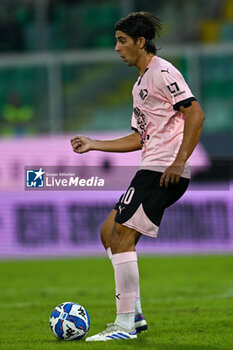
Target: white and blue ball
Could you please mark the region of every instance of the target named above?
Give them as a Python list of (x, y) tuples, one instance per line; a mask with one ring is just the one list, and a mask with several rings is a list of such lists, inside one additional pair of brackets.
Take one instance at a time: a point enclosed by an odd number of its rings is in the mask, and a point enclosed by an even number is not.
[(53, 334), (58, 338), (64, 340), (80, 340), (86, 335), (89, 330), (90, 326), (90, 318), (85, 308), (77, 303), (71, 302), (66, 302), (57, 306), (53, 311), (50, 318), (50, 327)]

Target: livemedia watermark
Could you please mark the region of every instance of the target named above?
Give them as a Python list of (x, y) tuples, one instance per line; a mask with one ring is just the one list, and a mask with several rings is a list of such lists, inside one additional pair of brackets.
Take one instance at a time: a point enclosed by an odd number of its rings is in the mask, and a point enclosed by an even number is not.
[[(34, 166), (25, 166), (25, 190), (28, 191), (116, 191), (114, 190), (125, 191), (129, 186), (137, 171), (149, 169), (142, 169), (137, 166), (113, 166), (109, 167), (101, 166), (47, 166), (38, 165)], [(229, 191), (232, 177), (231, 167), (227, 166), (222, 166), (213, 172), (208, 168), (208, 172), (203, 168), (203, 175), (200, 179), (199, 172), (198, 176), (191, 176), (191, 181), (187, 191)], [(221, 174), (221, 178), (217, 179), (215, 174), (217, 173)], [(158, 171), (156, 166), (154, 170), (150, 167), (150, 171)], [(210, 178), (214, 174), (216, 178)], [(169, 184), (169, 186), (175, 186), (175, 184)]]

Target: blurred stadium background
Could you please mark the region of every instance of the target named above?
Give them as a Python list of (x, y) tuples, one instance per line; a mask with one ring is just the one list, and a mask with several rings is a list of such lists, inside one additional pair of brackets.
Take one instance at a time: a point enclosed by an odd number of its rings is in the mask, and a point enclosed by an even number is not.
[(25, 192), (25, 166), (54, 166), (60, 167), (97, 165), (103, 168), (103, 174), (109, 176), (112, 167), (127, 164), (137, 165), (139, 158), (139, 153), (121, 156), (95, 153), (80, 156), (73, 154), (69, 143), (70, 137), (80, 133), (102, 137), (112, 137), (130, 132), (130, 121), (132, 110), (131, 90), (137, 75), (136, 69), (126, 67), (114, 52), (114, 24), (121, 17), (133, 11), (147, 10), (157, 14), (163, 22), (163, 31), (158, 44), (161, 49), (158, 54), (172, 62), (183, 74), (204, 109), (206, 120), (199, 150), (194, 157), (194, 186), (179, 203), (167, 211), (157, 240), (143, 238), (139, 249), (143, 251), (166, 252), (233, 251), (233, 200), (232, 196), (233, 128), (233, 0), (156, 0), (95, 0), (78, 1), (72, 0), (0, 0), (0, 171), (0, 235), (1, 239), (0, 258), (6, 257), (105, 253), (99, 242), (99, 230), (101, 223), (119, 196), (118, 192), (87, 192), (83, 194), (79, 191), (35, 192)]

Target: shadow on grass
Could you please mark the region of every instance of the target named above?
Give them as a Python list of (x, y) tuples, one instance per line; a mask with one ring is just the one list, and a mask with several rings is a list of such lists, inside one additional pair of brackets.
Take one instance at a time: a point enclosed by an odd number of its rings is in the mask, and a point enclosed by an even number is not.
[[(128, 340), (122, 341), (116, 341), (100, 342), (96, 342), (86, 343), (84, 339), (77, 341), (64, 341), (56, 339), (46, 339), (39, 341), (30, 341), (32, 348), (39, 349), (43, 350), (43, 345), (45, 349), (77, 349), (77, 345), (79, 349), (99, 350), (108, 349), (119, 349), (146, 350), (231, 350), (230, 347), (221, 346), (203, 345), (181, 344), (159, 344), (148, 342), (141, 342), (137, 340), (129, 341)], [(25, 343), (25, 349), (28, 343)], [(23, 344), (25, 342), (19, 342)]]
[[(222, 347), (207, 345), (201, 345), (181, 344), (153, 344), (153, 350), (227, 350), (231, 348), (229, 348)], [(143, 346), (140, 348), (143, 350)]]
[[(82, 346), (87, 346), (91, 349), (95, 350), (96, 349), (119, 349), (123, 347), (123, 349), (142, 350), (202, 350), (231, 350), (230, 347), (221, 346), (203, 345), (181, 344), (160, 344), (142, 341), (139, 340), (139, 339), (131, 341), (126, 340), (124, 341), (118, 341), (111, 342), (113, 341), (103, 342), (96, 342), (86, 343), (85, 338), (79, 341), (67, 341), (56, 339), (44, 339), (40, 341), (38, 340), (30, 341), (30, 344), (35, 345), (41, 345), (43, 350), (43, 343), (47, 350), (47, 346), (51, 346), (54, 345), (59, 347), (59, 344), (63, 348), (73, 348), (74, 344), (79, 345), (80, 348), (85, 348)], [(28, 344), (20, 340), (19, 343), (23, 343)]]

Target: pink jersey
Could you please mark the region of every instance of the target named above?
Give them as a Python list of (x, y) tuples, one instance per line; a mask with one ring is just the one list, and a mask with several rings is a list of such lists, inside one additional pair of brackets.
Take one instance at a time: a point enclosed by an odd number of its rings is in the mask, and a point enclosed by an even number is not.
[[(183, 77), (179, 71), (169, 62), (155, 55), (151, 61), (144, 74), (139, 77), (133, 88), (134, 111), (132, 118), (132, 128), (137, 130), (140, 134), (142, 146), (142, 155), (140, 168), (163, 172), (175, 159), (183, 139), (184, 121), (185, 117), (179, 110), (179, 105), (188, 104), (195, 99)], [(190, 169), (187, 161), (182, 177), (190, 178)]]

